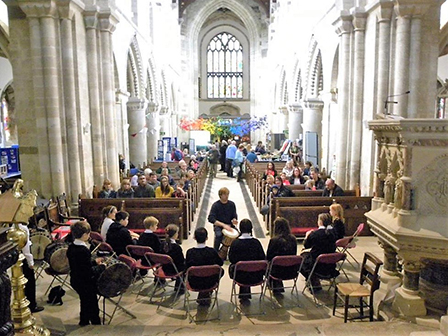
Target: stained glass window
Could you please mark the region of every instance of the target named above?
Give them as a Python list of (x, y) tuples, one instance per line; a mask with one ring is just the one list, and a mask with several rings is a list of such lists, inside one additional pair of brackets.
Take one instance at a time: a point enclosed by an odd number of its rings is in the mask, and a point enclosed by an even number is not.
[(223, 32), (212, 38), (207, 49), (207, 76), (208, 98), (218, 98), (239, 99), (243, 98), (243, 47), (236, 37), (229, 33)]

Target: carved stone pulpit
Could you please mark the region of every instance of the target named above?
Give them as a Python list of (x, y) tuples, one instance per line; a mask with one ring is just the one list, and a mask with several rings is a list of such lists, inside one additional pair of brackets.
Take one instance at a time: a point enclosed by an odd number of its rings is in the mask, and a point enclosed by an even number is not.
[[(442, 276), (448, 272), (448, 120), (420, 119), (402, 119), (400, 120), (375, 120), (369, 122), (369, 128), (373, 130), (377, 145), (377, 152), (375, 176), (375, 193), (372, 202), (372, 210), (366, 214), (367, 222), (384, 250), (384, 265), (381, 276), (381, 288), (375, 295), (376, 308), (380, 308), (382, 303), (390, 302), (395, 310), (405, 316), (421, 316), (427, 314), (427, 309), (446, 315), (448, 304), (448, 277)], [(402, 264), (402, 271), (398, 271), (398, 264)]]

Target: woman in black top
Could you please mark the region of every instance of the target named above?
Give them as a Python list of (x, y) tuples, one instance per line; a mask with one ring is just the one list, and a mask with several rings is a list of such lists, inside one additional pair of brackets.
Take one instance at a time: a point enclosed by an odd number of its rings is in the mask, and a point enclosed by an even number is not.
[[(310, 251), (306, 253), (301, 253), (304, 258), (301, 273), (307, 279), (318, 256), (322, 254), (334, 253), (336, 249), (336, 237), (331, 225), (332, 223), (332, 217), (327, 213), (323, 213), (318, 215), (318, 229), (313, 231), (308, 231), (305, 237), (304, 244), (305, 249)], [(321, 264), (316, 267), (315, 272), (327, 275), (335, 272), (335, 265), (329, 264)], [(313, 276), (311, 280), (312, 286), (314, 287), (314, 291), (321, 289), (320, 282), (317, 277)]]
[(343, 209), (341, 205), (336, 203), (333, 203), (330, 207), (330, 214), (332, 217), (332, 222), (333, 230), (335, 231), (336, 239), (339, 239), (344, 238), (345, 234), (345, 226), (344, 222), (345, 222)]
[[(295, 237), (291, 233), (289, 223), (287, 219), (279, 217), (274, 220), (274, 234), (269, 243), (267, 251), (267, 259), (270, 263), (275, 256), (297, 255), (297, 242)], [(278, 277), (293, 277), (298, 273), (298, 268), (275, 266), (271, 271), (271, 275)], [(271, 281), (269, 285), (273, 290), (274, 294), (284, 292), (282, 281)]]
[[(239, 223), (239, 228), (241, 233), (240, 237), (232, 242), (229, 252), (229, 260), (231, 263), (229, 269), (230, 276), (233, 280), (235, 264), (240, 261), (244, 261), (265, 260), (266, 258), (265, 253), (261, 244), (258, 240), (252, 237), (252, 222), (248, 219), (244, 219)], [(244, 274), (240, 271), (239, 276), (236, 280), (243, 283), (257, 283), (262, 279), (264, 272), (253, 273), (249, 274)], [(240, 300), (250, 299), (250, 287), (240, 287), (239, 296)]]
[[(169, 224), (165, 229), (165, 239), (162, 243), (161, 248), (161, 253), (169, 255), (172, 258), (173, 262), (176, 267), (178, 272), (185, 271), (185, 260), (181, 246), (176, 243), (176, 239), (178, 238), (179, 228), (176, 224)], [(177, 274), (173, 266), (171, 264), (162, 266), (163, 270), (166, 275)], [(177, 277), (175, 285), (176, 291), (181, 283), (181, 279)], [(180, 287), (179, 294), (183, 294), (185, 289)]]

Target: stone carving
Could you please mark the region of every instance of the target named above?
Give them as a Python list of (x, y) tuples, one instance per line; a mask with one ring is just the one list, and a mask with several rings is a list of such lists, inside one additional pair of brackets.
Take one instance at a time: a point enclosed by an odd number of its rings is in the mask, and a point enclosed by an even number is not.
[(394, 204), (395, 208), (400, 209), (402, 208), (403, 202), (403, 187), (404, 187), (402, 179), (401, 181), (402, 172), (401, 170), (400, 172), (399, 170), (397, 179), (395, 183), (394, 202)]
[(383, 192), (384, 194), (384, 201), (386, 204), (393, 203), (394, 199), (394, 194), (395, 180), (396, 180), (390, 172), (385, 179)]

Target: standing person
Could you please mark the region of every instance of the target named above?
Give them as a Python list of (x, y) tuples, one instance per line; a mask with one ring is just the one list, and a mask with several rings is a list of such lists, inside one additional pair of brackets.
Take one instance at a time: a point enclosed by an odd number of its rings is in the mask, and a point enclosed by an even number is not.
[(344, 238), (345, 234), (345, 226), (344, 211), (341, 205), (336, 203), (334, 203), (330, 205), (330, 214), (332, 217), (332, 223), (333, 229), (336, 235), (336, 239), (339, 239)]
[(184, 159), (184, 155), (182, 151), (177, 148), (173, 147), (172, 150), (171, 155), (171, 159), (172, 161), (176, 161), (178, 162)]
[[(158, 227), (159, 222), (158, 219), (153, 216), (149, 216), (144, 219), (143, 223), (145, 230), (140, 236), (137, 242), (137, 245), (146, 246), (151, 247), (155, 253), (160, 253), (161, 249), (161, 244), (159, 238), (155, 233)], [(146, 262), (146, 259), (141, 260)]]
[(239, 167), (239, 170), (237, 176), (237, 182), (240, 182), (242, 178), (243, 169), (244, 157), (243, 151), (244, 149), (244, 145), (242, 144), (240, 144), (237, 151), (236, 151), (233, 163), (234, 168), (235, 167)]
[(211, 145), (211, 147), (208, 153), (208, 158), (210, 165), (210, 177), (216, 177), (217, 171), (217, 165), (219, 157), (219, 153), (215, 145)]
[(147, 180), (145, 175), (140, 175), (138, 178), (138, 185), (134, 190), (134, 197), (137, 198), (151, 198), (155, 197), (155, 193), (153, 187), (147, 183)]
[(229, 200), (229, 188), (224, 187), (219, 190), (218, 195), (220, 199), (213, 204), (208, 217), (208, 221), (214, 225), (214, 231), (215, 235), (214, 244), (214, 249), (218, 252), (223, 239), (222, 229), (231, 230), (238, 223), (237, 219), (237, 215), (235, 203)]
[[(336, 237), (331, 225), (332, 221), (330, 214), (326, 213), (318, 214), (318, 219), (317, 223), (318, 229), (313, 231), (308, 231), (306, 234), (305, 239), (303, 244), (305, 249), (309, 250), (309, 252), (301, 253), (304, 258), (301, 270), (302, 275), (307, 279), (318, 256), (322, 254), (333, 253), (336, 251)], [(335, 269), (335, 265), (330, 264), (326, 265), (327, 264), (317, 265), (316, 270), (320, 274), (331, 274), (336, 271)], [(313, 276), (311, 279), (311, 285), (313, 288), (314, 292), (318, 291), (322, 289), (319, 278)]]
[[(190, 267), (194, 266), (215, 265), (223, 266), (223, 260), (219, 256), (216, 250), (210, 247), (206, 246), (206, 241), (208, 238), (208, 231), (202, 227), (196, 229), (194, 233), (194, 238), (197, 242), (197, 246), (189, 249), (186, 254), (186, 271)], [(209, 288), (215, 284), (219, 280), (214, 277), (205, 278), (197, 279), (191, 278), (190, 281), (194, 288)], [(211, 292), (200, 292), (198, 295), (197, 301), (199, 305), (210, 305), (210, 300)]]
[[(272, 238), (270, 239), (267, 251), (267, 259), (270, 263), (275, 256), (297, 255), (297, 242), (295, 236), (291, 234), (291, 232), (288, 220), (282, 217), (277, 217), (274, 222), (274, 233)], [(271, 271), (272, 276), (294, 276), (299, 270), (287, 267), (275, 266)], [(284, 292), (283, 284), (282, 280), (278, 281), (272, 280), (274, 281), (270, 281), (269, 285), (273, 290), (274, 294), (279, 294)]]
[[(165, 239), (161, 245), (161, 253), (164, 254), (169, 255), (172, 259), (178, 271), (180, 272), (185, 270), (185, 260), (181, 246), (176, 243), (176, 239), (178, 238), (179, 231), (179, 227), (174, 224), (169, 224), (165, 229)], [(163, 265), (162, 267), (165, 274), (168, 275), (177, 273), (172, 265)], [(178, 290), (179, 288), (179, 294), (183, 294), (186, 289), (178, 287), (181, 286), (181, 279), (177, 277), (175, 284), (175, 289)]]
[(19, 223), (19, 228), (26, 232), (27, 237), (27, 241), (25, 245), (22, 249), (22, 252), (25, 258), (23, 261), (22, 266), (23, 274), (27, 280), (27, 281), (24, 287), (24, 291), (25, 295), (29, 302), (29, 308), (32, 313), (36, 313), (45, 309), (37, 305), (36, 298), (36, 281), (34, 271), (34, 259), (32, 254), (30, 248), (32, 244), (30, 239), (30, 235), (29, 231), (28, 226)]
[(80, 320), (79, 325), (83, 326), (91, 324), (100, 326), (101, 322), (99, 315), (99, 310), (96, 292), (96, 275), (104, 270), (104, 265), (101, 265), (103, 258), (92, 259), (90, 251), (86, 243), (89, 239), (91, 230), (89, 224), (85, 221), (79, 221), (71, 225), (71, 233), (74, 239), (73, 243), (69, 245), (67, 252), (67, 257), (69, 262), (70, 268), (71, 285), (78, 294), (80, 299)]
[(115, 221), (115, 217), (118, 211), (116, 207), (112, 205), (105, 206), (102, 210), (103, 221), (101, 227), (101, 236), (102, 236), (104, 240), (106, 240), (107, 232), (112, 223)]
[(258, 160), (258, 158), (256, 154), (255, 155), (255, 150), (251, 149), (248, 153), (246, 157), (246, 160), (250, 162), (251, 163), (257, 162)]
[(227, 147), (226, 154), (226, 168), (227, 176), (233, 178), (233, 160), (234, 160), (237, 149), (236, 145), (236, 141), (231, 141), (231, 144)]
[(129, 219), (129, 213), (123, 211), (119, 211), (115, 217), (115, 222), (111, 224), (107, 233), (106, 238), (106, 242), (109, 243), (118, 257), (121, 254), (127, 254), (126, 247), (128, 245), (135, 245), (139, 235), (129, 231), (126, 226), (128, 225)]
[[(240, 237), (232, 242), (229, 252), (229, 260), (231, 264), (229, 268), (229, 275), (233, 280), (235, 264), (240, 261), (246, 261), (265, 260), (266, 256), (260, 241), (253, 237), (252, 236), (252, 228), (253, 230), (252, 222), (248, 219), (242, 219), (239, 225), (239, 228), (241, 233)], [(240, 274), (238, 279), (235, 280), (245, 283), (256, 283), (263, 277), (264, 273), (263, 273), (246, 275), (247, 274)], [(239, 300), (249, 300), (251, 297), (250, 287), (240, 287), (239, 294)]]
[(226, 172), (226, 152), (228, 145), (226, 141), (224, 140), (222, 140), (220, 148), (219, 147), (220, 156), (219, 161), (220, 159), (220, 164), (221, 166), (220, 171)]

